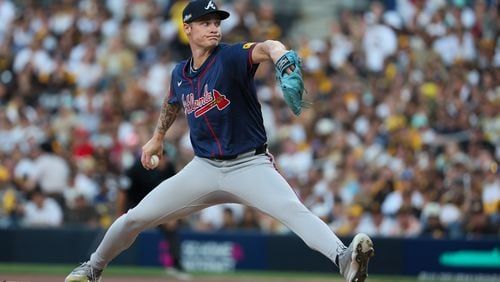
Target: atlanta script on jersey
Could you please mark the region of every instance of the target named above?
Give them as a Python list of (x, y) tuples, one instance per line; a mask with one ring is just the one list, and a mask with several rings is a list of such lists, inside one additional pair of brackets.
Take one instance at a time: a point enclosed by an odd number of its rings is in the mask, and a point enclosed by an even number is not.
[(256, 90), (253, 78), (258, 65), (253, 63), (251, 57), (252, 50), (255, 45), (251, 43), (241, 43), (233, 45), (220, 44), (196, 72), (190, 71), (190, 59), (181, 62), (173, 69), (168, 103), (180, 103), (183, 107), (191, 130), (190, 137), (196, 155), (202, 157), (215, 157), (239, 154), (260, 146), (267, 141), (261, 113), (261, 107), (256, 95)]

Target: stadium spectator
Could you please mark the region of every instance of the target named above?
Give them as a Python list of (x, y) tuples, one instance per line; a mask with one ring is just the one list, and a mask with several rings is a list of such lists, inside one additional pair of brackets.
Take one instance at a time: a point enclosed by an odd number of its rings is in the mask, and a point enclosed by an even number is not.
[(398, 211), (396, 215), (396, 222), (397, 222), (389, 232), (388, 236), (391, 237), (406, 237), (404, 238), (416, 237), (420, 235), (422, 231), (421, 223), (415, 215), (412, 208), (409, 206), (402, 206)]
[(33, 168), (29, 176), (28, 189), (31, 190), (39, 187), (44, 195), (52, 198), (57, 201), (59, 205), (64, 205), (64, 198), (63, 193), (68, 186), (70, 173), (70, 168), (67, 161), (54, 151), (53, 144), (49, 141), (45, 141), (38, 146), (39, 153), (34, 161)]
[(51, 198), (46, 196), (44, 192), (40, 188), (36, 188), (30, 192), (28, 196), (29, 200), (22, 208), (23, 216), (23, 225), (27, 227), (56, 227), (60, 226), (63, 222), (63, 211), (60, 206), (55, 200)]
[(232, 226), (236, 224), (236, 222), (240, 221), (243, 215), (244, 207), (239, 204), (222, 204), (218, 205), (211, 206), (200, 211), (199, 217), (194, 220), (196, 220), (193, 226), (195, 230), (204, 231), (210, 231), (219, 230), (225, 228), (225, 224)]
[(276, 23), (275, 18), (275, 8), (273, 2), (261, 1), (258, 5), (256, 13), (256, 20), (255, 24), (251, 27), (250, 32), (252, 38), (257, 41), (262, 41), (268, 39), (277, 39), (281, 37), (282, 33), (282, 28)]
[(238, 228), (243, 230), (252, 231), (258, 231), (261, 229), (258, 215), (258, 211), (251, 207), (245, 207), (241, 221), (238, 224)]
[(421, 215), (422, 233), (421, 235), (436, 239), (442, 239), (447, 237), (447, 231), (441, 222), (439, 217), (440, 213), (440, 204), (435, 202), (428, 202), (423, 209)]
[(7, 33), (11, 24), (15, 19), (16, 15), (16, 8), (12, 1), (8, 0), (1, 0), (0, 3), (0, 17), (3, 21), (0, 21), (0, 38), (4, 38), (5, 37), (5, 33)]
[(24, 195), (14, 187), (16, 186), (10, 181), (12, 176), (7, 167), (0, 165), (0, 228), (15, 227), (20, 225), (22, 217), (22, 206), (24, 205), (25, 199)]
[(391, 236), (391, 230), (393, 230), (397, 224), (397, 223), (392, 217), (386, 216), (382, 213), (378, 204), (373, 204), (370, 209), (366, 211), (357, 227), (356, 226), (355, 232), (363, 232), (371, 236), (378, 237), (386, 237)]
[(223, 230), (233, 230), (236, 228), (238, 224), (234, 215), (234, 213), (232, 209), (228, 207), (225, 207), (223, 210), (223, 221), (220, 229)]
[(79, 194), (73, 201), (72, 205), (67, 207), (64, 211), (64, 217), (63, 221), (66, 226), (91, 227), (99, 227), (99, 216), (93, 205), (87, 201), (87, 198), (83, 194)]
[(483, 204), (480, 199), (470, 201), (466, 209), (466, 213), (464, 217), (464, 232), (468, 238), (479, 238), (485, 235), (493, 235), (497, 233), (496, 227), (491, 221), (491, 218), (484, 212), (483, 208)]
[(488, 166), (482, 168), (485, 171), (486, 177), (483, 182), (482, 193), (481, 197), (484, 208), (484, 213), (488, 215), (492, 215), (500, 212), (500, 175), (497, 164), (493, 163)]

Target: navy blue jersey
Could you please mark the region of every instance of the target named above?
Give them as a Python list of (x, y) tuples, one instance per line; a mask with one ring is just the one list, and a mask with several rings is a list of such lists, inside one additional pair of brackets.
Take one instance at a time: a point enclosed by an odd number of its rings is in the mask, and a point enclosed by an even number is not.
[(251, 53), (255, 43), (240, 43), (235, 45), (220, 44), (195, 73), (190, 71), (190, 60), (181, 61), (172, 71), (172, 75), (169, 100), (170, 104), (179, 103), (183, 106), (190, 129), (190, 136), (195, 155), (202, 157), (216, 157), (234, 155), (248, 151), (264, 144), (267, 139), (261, 111), (261, 107), (256, 95), (256, 88), (254, 82), (254, 77), (258, 64), (252, 64)]

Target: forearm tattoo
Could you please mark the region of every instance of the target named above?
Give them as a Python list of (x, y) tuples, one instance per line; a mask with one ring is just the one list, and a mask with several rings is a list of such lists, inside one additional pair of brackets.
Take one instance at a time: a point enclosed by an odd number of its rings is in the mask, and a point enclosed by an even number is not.
[(165, 134), (176, 118), (180, 109), (180, 105), (178, 104), (169, 104), (168, 102), (168, 98), (166, 97), (163, 102), (161, 110), (159, 119), (157, 125), (157, 131), (162, 134)]

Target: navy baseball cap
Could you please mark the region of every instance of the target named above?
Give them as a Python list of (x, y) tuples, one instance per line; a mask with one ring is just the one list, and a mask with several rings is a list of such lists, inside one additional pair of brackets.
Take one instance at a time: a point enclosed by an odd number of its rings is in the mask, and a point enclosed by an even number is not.
[(220, 19), (223, 20), (229, 17), (230, 14), (228, 12), (218, 9), (214, 1), (212, 0), (196, 0), (188, 3), (188, 4), (184, 9), (182, 14), (184, 23), (188, 23), (192, 22), (201, 17), (210, 14), (215, 14), (219, 15)]

